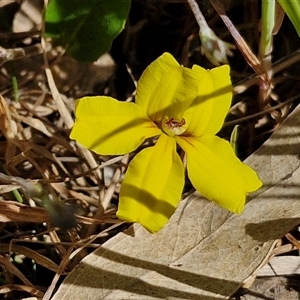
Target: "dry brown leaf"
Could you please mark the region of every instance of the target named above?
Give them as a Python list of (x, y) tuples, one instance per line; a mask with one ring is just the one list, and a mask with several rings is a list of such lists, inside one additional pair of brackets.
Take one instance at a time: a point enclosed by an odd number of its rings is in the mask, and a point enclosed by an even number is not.
[(9, 185), (2, 184), (4, 185), (1, 184), (0, 187), (0, 194), (7, 193), (9, 192), (17, 189), (21, 187), (18, 185), (7, 184)]
[(51, 183), (52, 187), (63, 197), (65, 198), (72, 197), (80, 200), (96, 207), (98, 207), (99, 203), (99, 201), (93, 198), (82, 193), (67, 189), (63, 184), (59, 183)]
[(40, 223), (49, 221), (49, 217), (47, 213), (44, 208), (38, 207), (31, 207), (17, 202), (11, 201), (0, 200), (0, 222), (35, 222)]
[(46, 136), (50, 137), (54, 136), (53, 135), (46, 127), (42, 121), (36, 118), (29, 117), (25, 117), (18, 115), (13, 116), (16, 117), (19, 121), (23, 122), (33, 128), (34, 128), (39, 131), (45, 134)]
[(217, 0), (210, 0), (211, 3), (219, 15), (230, 32), (235, 41), (237, 46), (241, 52), (247, 62), (253, 69), (257, 74), (263, 78), (266, 74), (266, 71), (261, 63), (254, 53), (252, 51), (248, 45), (233, 24), (230, 19), (226, 14), (223, 8), (221, 3)]
[[(6, 223), (9, 222), (33, 222), (37, 223), (48, 222), (50, 221), (49, 216), (44, 208), (40, 207), (31, 207), (14, 201), (10, 201), (0, 200), (0, 222)], [(109, 216), (104, 216), (98, 219), (90, 218), (82, 216), (78, 216), (77, 219), (78, 223), (87, 224), (91, 224), (116, 223), (120, 223), (120, 221), (111, 219)]]
[(300, 163), (299, 156), (300, 134), (300, 106), (287, 119), (279, 130), (255, 153), (247, 159), (247, 163), (257, 170), (265, 185), (246, 206), (242, 215), (234, 215), (195, 194), (183, 200), (167, 226), (157, 234), (152, 235), (135, 223), (126, 233), (120, 233), (84, 259), (71, 273), (60, 287), (52, 300), (75, 299), (190, 299), (212, 300), (223, 299), (232, 295), (250, 275), (254, 273), (272, 250), (275, 240), (281, 237), (300, 222)]
[(17, 143), (18, 145), (17, 137), (18, 133), (17, 128), (15, 121), (13, 121), (8, 105), (6, 101), (2, 96), (0, 93), (0, 129), (2, 133), (6, 138), (9, 141), (13, 143)]
[(0, 244), (0, 252), (14, 252), (25, 255), (27, 257), (33, 259), (36, 263), (41, 265), (48, 269), (53, 270), (51, 271), (57, 272), (58, 268), (58, 265), (48, 258), (31, 249), (27, 247), (14, 244)]
[(13, 265), (11, 261), (6, 257), (2, 257), (4, 256), (0, 255), (0, 263), (1, 267), (5, 269), (8, 272), (16, 276), (25, 284), (30, 287), (34, 288), (33, 284), (21, 273), (17, 267)]
[[(20, 291), (24, 291), (29, 293), (33, 295), (35, 295), (40, 298), (42, 297), (44, 293), (35, 288), (23, 285), (15, 284), (5, 284), (7, 285), (0, 286), (0, 294), (7, 294), (8, 292), (17, 290)], [(34, 299), (38, 299), (36, 298), (31, 298)]]

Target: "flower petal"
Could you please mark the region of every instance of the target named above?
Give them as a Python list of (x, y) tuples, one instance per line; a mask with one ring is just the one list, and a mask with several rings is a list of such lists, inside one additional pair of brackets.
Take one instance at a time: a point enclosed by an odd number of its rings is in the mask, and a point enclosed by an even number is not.
[(250, 192), (254, 191), (261, 187), (262, 183), (259, 179), (255, 171), (243, 163), (235, 156), (230, 144), (226, 141), (215, 136), (203, 137), (198, 139), (191, 137), (187, 138), (183, 137), (176, 137), (178, 143), (187, 154), (187, 166), (189, 178), (196, 189), (205, 197), (215, 202), (221, 206), (235, 213), (240, 213), (244, 207), (246, 195)]
[(130, 164), (126, 173), (121, 187), (120, 196), (120, 200), (117, 215), (120, 219), (130, 222), (138, 222), (150, 232), (157, 232), (163, 227), (174, 212), (180, 200), (184, 182), (184, 172), (183, 165), (176, 151), (176, 143), (174, 139), (162, 134), (159, 138), (155, 146), (144, 149), (136, 155)]
[(220, 130), (230, 107), (232, 96), (232, 86), (229, 74), (229, 66), (227, 65), (215, 68), (211, 70), (206, 70), (196, 65), (193, 66), (193, 71), (197, 73), (199, 78), (199, 90), (198, 95), (184, 115), (185, 118), (188, 125), (186, 132), (191, 135), (198, 137), (203, 134), (214, 135)]
[(199, 81), (198, 74), (191, 69), (180, 66), (170, 53), (165, 53), (149, 65), (142, 75), (138, 83), (137, 90), (136, 103), (143, 108), (148, 117), (155, 122), (160, 122), (165, 117), (172, 117), (180, 120), (184, 112), (189, 106), (197, 94)]
[(161, 132), (152, 121), (147, 118), (140, 107), (134, 103), (121, 102), (109, 97), (100, 96), (98, 97), (87, 97), (77, 100), (76, 105), (76, 120), (70, 136), (71, 139), (74, 139), (87, 148), (94, 151), (99, 154), (106, 155), (118, 155), (128, 153), (136, 149), (146, 138), (159, 135)]

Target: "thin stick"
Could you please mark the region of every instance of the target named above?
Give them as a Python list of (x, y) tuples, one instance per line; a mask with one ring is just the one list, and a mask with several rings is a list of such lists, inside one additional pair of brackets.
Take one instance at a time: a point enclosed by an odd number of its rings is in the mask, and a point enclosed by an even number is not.
[(218, 0), (210, 0), (211, 3), (219, 15), (230, 32), (235, 41), (237, 46), (240, 50), (246, 61), (259, 76), (264, 79), (266, 72), (266, 71), (259, 60), (254, 54), (242, 37), (233, 24), (226, 14), (222, 6)]

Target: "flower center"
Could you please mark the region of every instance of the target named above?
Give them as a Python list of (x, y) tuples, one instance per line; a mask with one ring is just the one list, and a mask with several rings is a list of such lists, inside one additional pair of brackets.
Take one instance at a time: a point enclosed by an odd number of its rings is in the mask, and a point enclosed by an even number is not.
[(164, 119), (162, 123), (162, 128), (165, 133), (170, 136), (180, 135), (181, 134), (185, 131), (187, 126), (185, 126), (186, 124), (186, 122), (184, 118), (183, 117), (180, 121), (173, 119), (175, 118), (167, 118), (169, 119)]

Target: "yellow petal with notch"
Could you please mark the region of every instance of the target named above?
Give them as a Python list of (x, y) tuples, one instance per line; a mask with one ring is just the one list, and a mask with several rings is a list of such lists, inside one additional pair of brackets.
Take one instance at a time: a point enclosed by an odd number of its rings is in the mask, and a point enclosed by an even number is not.
[(228, 65), (221, 66), (210, 70), (206, 70), (196, 65), (193, 66), (193, 71), (197, 73), (199, 77), (199, 91), (197, 96), (189, 108), (184, 115), (188, 126), (186, 132), (193, 136), (199, 137), (204, 134), (207, 135), (215, 135), (222, 127), (226, 116), (230, 107), (232, 98), (232, 86), (229, 73), (230, 70)]
[(184, 112), (189, 106), (198, 93), (198, 74), (191, 69), (180, 66), (170, 53), (165, 53), (147, 67), (140, 79), (137, 86), (137, 91), (136, 102), (155, 123), (160, 123), (164, 117), (169, 118), (181, 119)]
[(209, 136), (197, 139), (192, 137), (175, 137), (178, 143), (187, 154), (187, 165), (188, 175), (194, 187), (206, 198), (215, 202), (219, 205), (235, 213), (240, 213), (243, 209), (247, 194), (260, 188), (262, 184), (255, 171), (240, 161), (235, 155), (232, 148), (228, 142), (215, 136)]
[(159, 138), (156, 144), (152, 147), (147, 148), (138, 153), (129, 165), (122, 184), (120, 194), (120, 200), (117, 215), (120, 219), (130, 222), (138, 222), (150, 232), (157, 232), (165, 225), (175, 210), (181, 198), (184, 182), (184, 171), (182, 163), (176, 151), (176, 144), (174, 139), (162, 134)]
[(161, 130), (150, 120), (146, 116), (140, 107), (134, 103), (121, 102), (109, 97), (101, 96), (96, 97), (87, 97), (77, 100), (75, 113), (76, 117), (75, 123), (70, 135), (70, 138), (75, 140), (87, 148), (94, 151), (99, 154), (106, 155), (119, 155), (128, 153), (136, 149), (146, 138), (155, 136), (160, 134)]

